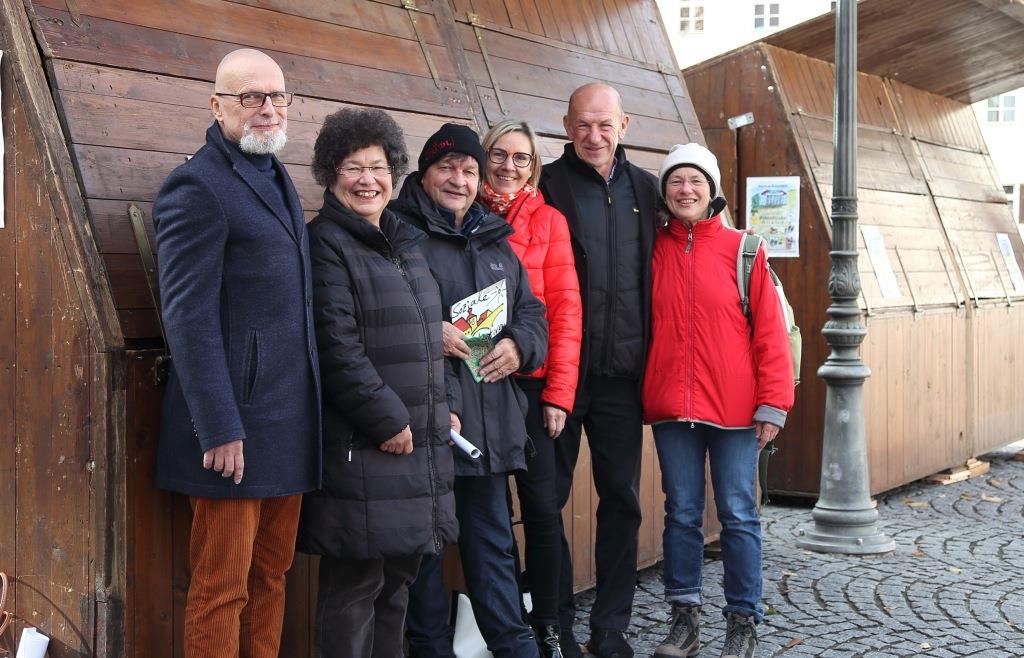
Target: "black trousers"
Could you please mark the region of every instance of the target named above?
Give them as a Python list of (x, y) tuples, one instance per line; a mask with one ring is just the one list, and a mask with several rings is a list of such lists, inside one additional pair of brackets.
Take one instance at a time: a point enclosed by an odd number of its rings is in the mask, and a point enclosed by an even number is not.
[(317, 658), (402, 658), (405, 616), (408, 603), (408, 587), (416, 577), (421, 559), (420, 555), (378, 560), (355, 560), (323, 556), (320, 561), (316, 613), (315, 644)]
[[(588, 377), (582, 384), (573, 414), (567, 419), (565, 430), (556, 442), (556, 486), (560, 508), (565, 505), (572, 493), (572, 479), (579, 452), (581, 431), (585, 429), (591, 454), (593, 480), (599, 499), (596, 515), (596, 598), (591, 611), (590, 624), (591, 629), (626, 631), (629, 624), (637, 576), (638, 533), (641, 522), (639, 491), (642, 451), (642, 412), (639, 381), (630, 378)], [(563, 629), (571, 629), (574, 619), (572, 555), (563, 528), (559, 604), (559, 619)]]
[(558, 624), (558, 600), (562, 547), (561, 511), (556, 484), (556, 445), (561, 438), (551, 439), (544, 426), (541, 394), (546, 383), (542, 380), (518, 379), (518, 384), (527, 397), (529, 407), (526, 417), (526, 428), (535, 448), (535, 454), (527, 456), (527, 470), (514, 472), (520, 504), (525, 537), (525, 566), (532, 603), (531, 621), (537, 626)]

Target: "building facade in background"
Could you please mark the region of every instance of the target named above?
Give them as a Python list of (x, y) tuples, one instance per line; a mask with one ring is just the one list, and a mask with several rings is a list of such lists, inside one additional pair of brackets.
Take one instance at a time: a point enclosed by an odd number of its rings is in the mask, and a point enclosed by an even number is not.
[(1024, 117), (1021, 113), (1024, 109), (1024, 87), (974, 104), (973, 107), (990, 153), (1011, 206), (1012, 213), (1019, 225), (1024, 221), (1024, 209), (1022, 209), (1022, 183), (1024, 183)]
[[(748, 0), (656, 0), (679, 66), (685, 68), (833, 10), (836, 3), (832, 0), (778, 0), (771, 2)], [(1024, 88), (973, 104), (974, 109), (1014, 217), (1020, 225), (1024, 220), (1021, 185), (1024, 180), (1024, 99)]]
[(756, 41), (770, 34), (830, 11), (835, 3), (829, 0), (777, 0), (770, 2), (747, 0), (657, 0), (668, 36), (680, 67), (685, 68), (745, 44)]

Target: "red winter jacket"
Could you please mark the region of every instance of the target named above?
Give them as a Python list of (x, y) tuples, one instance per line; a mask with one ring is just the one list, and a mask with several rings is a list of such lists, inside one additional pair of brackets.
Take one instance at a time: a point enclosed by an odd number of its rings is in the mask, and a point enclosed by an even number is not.
[(527, 376), (533, 378), (546, 378), (546, 384), (541, 396), (542, 402), (572, 412), (577, 385), (582, 334), (582, 307), (577, 276), (566, 218), (553, 207), (546, 204), (543, 196), (538, 189), (536, 196), (523, 195), (516, 199), (506, 215), (506, 220), (515, 231), (508, 239), (514, 252), (526, 268), (532, 292), (545, 304), (549, 331), (548, 355), (545, 364)]
[(642, 391), (645, 422), (679, 421), (698, 422), (725, 428), (750, 428), (755, 421), (767, 421), (782, 427), (794, 400), (794, 378), (787, 331), (781, 305), (767, 268), (767, 256), (762, 246), (755, 258), (749, 293), (754, 331), (741, 309), (737, 284), (737, 253), (743, 233), (723, 225), (719, 215), (688, 228), (683, 222), (673, 220), (656, 235), (652, 265), (652, 339)]

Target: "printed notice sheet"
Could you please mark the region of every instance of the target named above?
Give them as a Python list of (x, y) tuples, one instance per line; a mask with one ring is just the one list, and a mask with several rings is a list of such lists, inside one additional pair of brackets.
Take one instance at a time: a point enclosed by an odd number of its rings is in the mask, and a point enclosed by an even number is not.
[(465, 361), (475, 381), (480, 382), (483, 378), (479, 375), (480, 361), (494, 346), (493, 338), (503, 329), (507, 321), (507, 286), (504, 278), (497, 282), (453, 304), (451, 308), (452, 324), (464, 333), (466, 342), (472, 353), (470, 358)]
[(897, 299), (903, 296), (886, 251), (884, 239), (877, 226), (861, 225), (860, 227), (869, 259), (878, 281), (882, 297), (886, 299)]
[(800, 176), (786, 176), (784, 177), (747, 177), (746, 226), (762, 237), (766, 244), (768, 255), (772, 257), (799, 257), (799, 242)]
[(997, 233), (996, 235), (1000, 251), (1004, 260), (1015, 292), (1019, 294), (1024, 294), (1024, 277), (1018, 264), (1008, 234), (1002, 233)]

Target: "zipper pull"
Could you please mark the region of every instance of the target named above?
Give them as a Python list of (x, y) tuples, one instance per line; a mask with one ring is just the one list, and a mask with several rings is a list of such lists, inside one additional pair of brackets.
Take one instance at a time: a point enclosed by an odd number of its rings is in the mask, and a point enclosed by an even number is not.
[(351, 446), (348, 451), (347, 461), (350, 462), (352, 461), (352, 451)]
[(690, 429), (695, 429), (695, 425), (692, 421), (690, 424)]
[(687, 244), (685, 249), (685, 253), (691, 253), (693, 245), (693, 231), (692, 227), (688, 229), (688, 235)]

